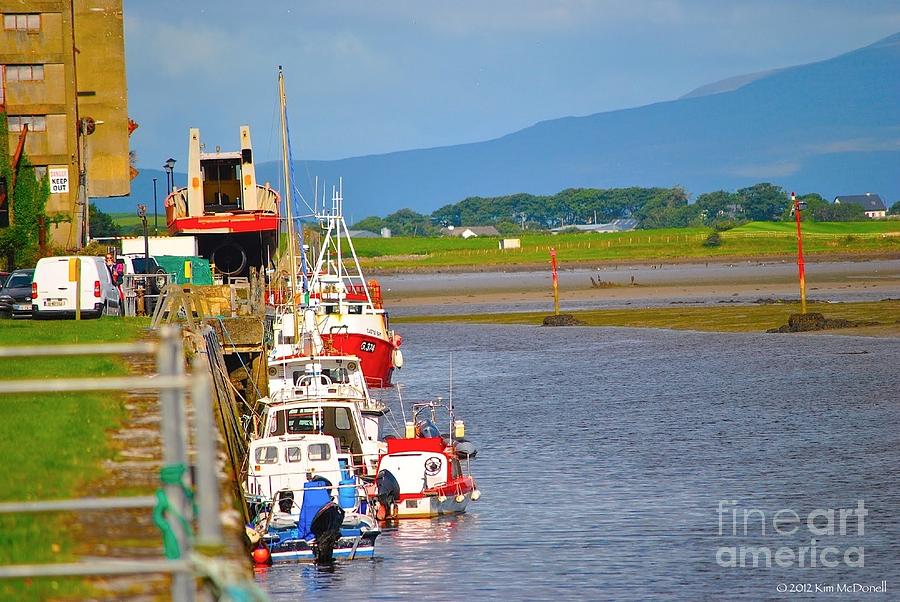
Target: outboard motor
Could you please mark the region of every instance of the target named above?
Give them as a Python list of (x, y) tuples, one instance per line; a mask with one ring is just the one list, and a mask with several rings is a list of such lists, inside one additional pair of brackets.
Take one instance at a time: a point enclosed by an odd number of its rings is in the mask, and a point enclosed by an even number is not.
[(379, 504), (379, 513), (383, 513), (383, 516), (377, 516), (381, 520), (385, 520), (396, 515), (396, 505), (399, 501), (400, 495), (400, 488), (399, 483), (394, 475), (389, 470), (380, 470), (375, 479), (376, 489), (376, 499)]
[(312, 521), (310, 529), (315, 537), (315, 543), (313, 547), (317, 563), (329, 563), (333, 561), (333, 550), (342, 535), (340, 531), (345, 515), (344, 510), (333, 502), (329, 502), (318, 511)]
[(477, 449), (473, 443), (469, 441), (458, 441), (455, 445), (455, 449), (459, 457), (463, 459), (475, 458), (477, 454)]
[(278, 502), (277, 502), (279, 510), (284, 513), (291, 513), (294, 502), (294, 495), (292, 491), (288, 490), (283, 490), (278, 492)]

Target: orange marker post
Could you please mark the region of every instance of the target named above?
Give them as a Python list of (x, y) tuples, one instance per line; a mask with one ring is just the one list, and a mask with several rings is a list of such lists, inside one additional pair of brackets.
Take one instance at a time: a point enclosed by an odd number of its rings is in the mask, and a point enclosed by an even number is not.
[(798, 257), (797, 261), (798, 267), (801, 307), (801, 313), (806, 314), (806, 294), (805, 271), (805, 267), (802, 244), (801, 217), (801, 212), (802, 206), (801, 201), (797, 200), (795, 193), (791, 192), (791, 197), (792, 207), (796, 222), (797, 232)]
[(557, 264), (556, 249), (551, 247), (550, 252), (552, 274), (552, 278), (554, 298), (554, 311), (555, 315), (560, 315), (559, 300), (558, 281)]

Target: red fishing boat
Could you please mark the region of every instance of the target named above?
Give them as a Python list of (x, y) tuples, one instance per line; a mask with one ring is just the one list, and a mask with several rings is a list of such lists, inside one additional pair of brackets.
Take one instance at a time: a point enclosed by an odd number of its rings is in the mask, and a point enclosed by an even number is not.
[[(477, 453), (473, 444), (464, 440), (464, 426), (462, 422), (453, 420), (451, 411), (452, 434), (442, 436), (434, 421), (434, 411), (440, 404), (431, 402), (413, 405), (415, 423), (407, 423), (406, 438), (386, 438), (387, 451), (379, 460), (375, 483), (370, 487), (368, 493), (376, 507), (376, 518), (383, 520), (414, 518), (426, 518), (465, 512), (469, 501), (479, 500), (481, 494), (473, 478), (469, 473), (469, 462)], [(431, 417), (420, 420), (416, 418), (425, 410), (431, 410)]]
[[(294, 308), (287, 304), (283, 305), (274, 325), (275, 342), (271, 361), (279, 361), (302, 355), (357, 355), (368, 386), (374, 388), (391, 387), (393, 371), (402, 367), (403, 357), (400, 348), (403, 339), (390, 328), (388, 313), (384, 310), (380, 286), (374, 281), (366, 281), (342, 214), (342, 193), (338, 187), (333, 192), (331, 211), (318, 216), (323, 225), (324, 232), (317, 260), (311, 273), (304, 275), (301, 267), (297, 280), (296, 311), (303, 315), (294, 327)], [(301, 350), (296, 333), (304, 333), (314, 341), (313, 348)]]

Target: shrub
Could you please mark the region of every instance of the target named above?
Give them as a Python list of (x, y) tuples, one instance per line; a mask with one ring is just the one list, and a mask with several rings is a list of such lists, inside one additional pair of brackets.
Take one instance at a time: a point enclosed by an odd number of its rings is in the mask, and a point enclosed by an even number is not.
[(722, 240), (719, 232), (712, 232), (707, 238), (704, 242), (702, 246), (709, 247), (717, 247), (722, 244)]

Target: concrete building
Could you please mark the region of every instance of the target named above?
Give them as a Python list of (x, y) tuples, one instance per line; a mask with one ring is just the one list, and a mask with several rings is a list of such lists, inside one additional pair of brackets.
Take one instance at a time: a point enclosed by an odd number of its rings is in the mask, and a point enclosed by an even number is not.
[[(136, 125), (128, 119), (122, 0), (0, 0), (0, 112), (8, 116), (8, 139), (0, 142), (0, 149), (13, 155), (25, 124), (28, 128), (24, 150), (39, 175), (53, 174), (53, 190), (47, 205), (48, 216), (64, 216), (68, 221), (49, 227), (48, 234), (51, 242), (68, 248), (79, 247), (81, 216), (85, 213), (80, 198), (129, 195), (132, 171), (129, 159), (129, 136)], [(86, 174), (86, 192), (79, 190), (79, 175)]]

